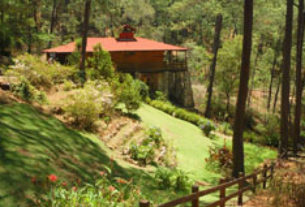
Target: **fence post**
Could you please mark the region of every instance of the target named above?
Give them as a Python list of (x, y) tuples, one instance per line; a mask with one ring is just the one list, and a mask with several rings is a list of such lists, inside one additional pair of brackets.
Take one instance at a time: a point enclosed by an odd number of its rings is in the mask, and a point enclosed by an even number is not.
[(142, 200), (141, 202), (140, 200), (139, 207), (150, 207), (150, 202), (146, 200)]
[(263, 171), (263, 189), (266, 189), (267, 177), (267, 166), (268, 165), (264, 164)]
[[(244, 179), (242, 179), (238, 182), (239, 186), (239, 190), (238, 201), (238, 205), (240, 205), (240, 207), (243, 203), (243, 191), (242, 193), (244, 183)], [(239, 178), (245, 177), (244, 176), (243, 172), (240, 172), (239, 174)]]
[[(192, 200), (192, 207), (199, 207), (199, 199), (198, 194), (195, 199)], [(196, 193), (196, 195), (199, 191), (199, 187), (197, 185), (193, 185), (192, 188), (192, 193)]]
[[(224, 199), (226, 195), (225, 196), (226, 192), (226, 188), (221, 188), (220, 191), (220, 199), (221, 203), (220, 201), (220, 207), (225, 207), (225, 201), (222, 199)], [(220, 185), (226, 182), (226, 180), (224, 179), (220, 179), (220, 184), (219, 182)]]
[(255, 171), (253, 175), (253, 192), (256, 193), (257, 179), (257, 171)]

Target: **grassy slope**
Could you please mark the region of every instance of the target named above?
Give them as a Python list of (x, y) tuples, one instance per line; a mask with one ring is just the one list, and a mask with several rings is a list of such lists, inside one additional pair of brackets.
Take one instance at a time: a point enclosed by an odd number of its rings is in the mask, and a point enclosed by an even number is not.
[[(0, 105), (0, 149), (5, 149), (0, 152), (0, 206), (27, 206), (25, 197), (33, 192), (37, 190), (31, 182), (31, 177), (36, 176), (41, 180), (45, 179), (47, 175), (52, 173), (57, 174), (60, 180), (65, 180), (71, 183), (75, 182), (77, 178), (87, 182), (93, 182), (98, 176), (98, 172), (103, 170), (103, 164), (110, 165), (111, 152), (94, 136), (85, 134), (69, 129), (56, 119), (40, 113), (36, 110), (28, 105), (22, 104), (14, 104), (12, 105)], [(113, 162), (113, 167), (115, 174), (124, 177), (129, 178), (135, 175), (141, 175), (145, 180), (150, 178), (144, 171), (131, 168), (127, 163), (119, 162), (121, 163)]]
[[(54, 118), (40, 113), (30, 106), (23, 104), (13, 104), (11, 105), (0, 105), (0, 149), (5, 149), (0, 152), (0, 206), (26, 206), (26, 196), (37, 190), (31, 182), (31, 177), (36, 176), (41, 179), (45, 179), (47, 175), (54, 173), (59, 176), (60, 180), (66, 180), (72, 183), (79, 177), (82, 181), (93, 182), (98, 176), (98, 172), (103, 169), (103, 164), (110, 165), (110, 157), (115, 156), (99, 139), (92, 135), (85, 134), (67, 128), (61, 122)], [(203, 136), (200, 130), (192, 124), (176, 119), (166, 114), (147, 105), (144, 105), (138, 112), (144, 123), (161, 127), (163, 131), (165, 138), (171, 141), (177, 150), (178, 167), (190, 172), (193, 178), (213, 182), (218, 175), (208, 171), (204, 167), (204, 159), (207, 155), (208, 146), (212, 144), (211, 140)], [(114, 170), (115, 174), (126, 178), (132, 178), (141, 185), (144, 193), (149, 198), (159, 202), (163, 202), (178, 196), (174, 192), (158, 190), (154, 184), (151, 175), (142, 170), (134, 168), (124, 161), (115, 159), (114, 166)], [(251, 159), (257, 163), (266, 157), (276, 155), (272, 151), (257, 147), (246, 145), (246, 152), (250, 146), (252, 151)], [(219, 140), (215, 143), (221, 143)]]
[[(188, 172), (193, 179), (208, 182), (214, 185), (218, 182), (220, 175), (214, 172), (208, 171), (205, 167), (205, 159), (208, 155), (209, 146), (216, 145), (224, 145), (224, 140), (212, 140), (204, 136), (200, 129), (194, 125), (182, 120), (177, 119), (167, 114), (148, 105), (144, 104), (137, 113), (145, 124), (160, 127), (162, 130), (164, 138), (171, 141), (176, 150), (177, 154), (178, 168)], [(246, 143), (245, 146), (245, 166), (248, 173), (250, 172), (266, 159), (275, 158), (277, 154), (275, 150)], [(203, 201), (208, 202), (215, 201), (219, 197), (218, 193), (207, 196), (205, 196)], [(231, 146), (231, 141), (227, 140), (228, 146)]]
[[(173, 144), (177, 151), (178, 167), (186, 171), (190, 172), (194, 179), (202, 180), (213, 183), (214, 180), (220, 176), (205, 169), (205, 164), (204, 160), (208, 155), (208, 148), (213, 144), (223, 145), (224, 141), (222, 140), (212, 140), (204, 136), (200, 129), (194, 125), (184, 121), (175, 118), (148, 105), (144, 104), (137, 112), (143, 122), (149, 125), (157, 126), (161, 128), (165, 139), (170, 140)], [(276, 157), (276, 152), (265, 147), (261, 147), (251, 144), (245, 143), (245, 150), (246, 170), (250, 172), (266, 159)], [(231, 145), (231, 141), (227, 140), (228, 147)]]

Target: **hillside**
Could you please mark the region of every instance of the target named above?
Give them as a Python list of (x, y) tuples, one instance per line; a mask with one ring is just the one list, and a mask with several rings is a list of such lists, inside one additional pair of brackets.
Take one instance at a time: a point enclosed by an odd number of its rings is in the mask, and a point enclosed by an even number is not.
[[(109, 166), (113, 165), (113, 176), (120, 176), (127, 179), (134, 178), (134, 182), (141, 186), (143, 192), (143, 196), (159, 202), (163, 202), (171, 198), (176, 197), (182, 193), (175, 193), (164, 190), (158, 190), (153, 180), (153, 173), (148, 173), (146, 169), (136, 167), (121, 159), (121, 155), (107, 148), (103, 142), (94, 135), (79, 132), (68, 128), (57, 119), (38, 111), (30, 105), (16, 103), (7, 105), (0, 105), (0, 126), (1, 148), (5, 150), (1, 152), (0, 183), (0, 206), (17, 206), (15, 205), (27, 206), (33, 192), (40, 192), (32, 182), (32, 178), (43, 179), (50, 174), (56, 174), (60, 180), (72, 183), (81, 182), (82, 184), (86, 182), (92, 183), (99, 176), (99, 172), (103, 170), (105, 165)], [(218, 175), (208, 171), (204, 167), (204, 159), (208, 153), (208, 147), (214, 143), (219, 144), (223, 142), (220, 140), (213, 141), (203, 136), (201, 132), (197, 127), (193, 125), (170, 116), (147, 105), (143, 105), (137, 112), (145, 125), (153, 125), (161, 128), (165, 139), (170, 140), (176, 149), (178, 164), (178, 168), (187, 171), (194, 180), (199, 180), (213, 183)], [(251, 153), (247, 160), (255, 160), (255, 162), (247, 162), (248, 170), (258, 164), (266, 158), (274, 157), (276, 153), (274, 151), (257, 147), (246, 145), (246, 148), (251, 148)]]

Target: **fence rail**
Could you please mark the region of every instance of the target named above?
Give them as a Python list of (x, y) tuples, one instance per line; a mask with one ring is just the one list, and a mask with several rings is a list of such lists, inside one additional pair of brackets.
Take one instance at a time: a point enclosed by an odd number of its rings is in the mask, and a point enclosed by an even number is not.
[[(270, 166), (265, 165), (262, 169), (257, 170), (253, 173), (249, 175), (240, 174), (239, 178), (232, 180), (228, 181), (221, 179), (219, 185), (205, 190), (199, 191), (199, 187), (196, 185), (192, 186), (192, 194), (182, 197), (157, 206), (160, 207), (174, 207), (178, 205), (183, 204), (190, 202), (192, 203), (192, 207), (199, 207), (199, 201), (201, 197), (208, 195), (215, 192), (219, 191), (219, 200), (212, 203), (206, 205), (205, 207), (214, 207), (218, 206), (221, 207), (225, 207), (226, 202), (236, 197), (238, 198), (238, 205), (243, 205), (243, 194), (247, 191), (251, 190), (255, 193), (258, 185), (261, 184), (264, 189), (266, 189), (268, 179), (272, 179), (275, 165), (273, 162)], [(238, 190), (235, 192), (227, 195), (226, 189), (236, 185), (238, 186)], [(151, 206), (149, 201), (140, 201), (139, 206), (142, 207), (149, 207)]]

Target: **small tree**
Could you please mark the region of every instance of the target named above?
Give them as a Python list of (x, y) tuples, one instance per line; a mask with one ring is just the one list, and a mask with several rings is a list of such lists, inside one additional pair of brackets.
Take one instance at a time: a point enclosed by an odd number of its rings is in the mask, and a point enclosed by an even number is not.
[(141, 82), (138, 80), (134, 80), (131, 75), (127, 74), (120, 74), (122, 82), (118, 84), (118, 87), (114, 90), (118, 99), (118, 103), (123, 103), (128, 111), (128, 112), (133, 111), (139, 108), (142, 100), (141, 93), (140, 95), (141, 87)]
[(225, 96), (226, 100), (227, 109), (227, 113), (229, 113), (230, 107), (230, 102), (232, 94), (237, 90), (239, 82), (239, 73), (241, 65), (240, 58), (241, 58), (242, 50), (241, 44), (242, 40), (242, 36), (236, 36), (234, 39), (226, 41), (223, 46), (223, 48), (219, 50), (219, 67), (216, 72), (216, 75), (217, 87), (221, 93), (221, 94)]
[(90, 74), (89, 76), (94, 79), (102, 78), (109, 79), (113, 78), (114, 76), (114, 70), (110, 54), (108, 51), (103, 50), (100, 44), (99, 44), (94, 47), (93, 57), (88, 58), (88, 65), (91, 69)]

